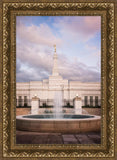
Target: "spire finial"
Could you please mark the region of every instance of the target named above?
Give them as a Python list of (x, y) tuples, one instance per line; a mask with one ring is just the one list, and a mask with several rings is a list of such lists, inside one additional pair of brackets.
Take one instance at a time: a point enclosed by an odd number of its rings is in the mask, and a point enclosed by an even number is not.
[(56, 44), (54, 44), (55, 54), (56, 52)]

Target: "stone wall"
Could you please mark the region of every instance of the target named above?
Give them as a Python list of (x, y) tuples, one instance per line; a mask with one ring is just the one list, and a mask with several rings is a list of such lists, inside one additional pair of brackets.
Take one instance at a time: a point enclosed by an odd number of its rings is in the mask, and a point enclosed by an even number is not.
[(83, 108), (82, 113), (85, 114), (97, 115), (101, 115), (101, 108)]
[[(83, 112), (81, 113), (86, 114), (97, 115), (101, 115), (101, 109), (99, 108), (83, 108)], [(16, 111), (16, 115), (23, 115), (30, 114), (31, 113), (31, 109), (29, 108), (17, 108)], [(74, 109), (70, 108), (64, 108), (63, 111), (64, 109), (65, 113), (74, 113)], [(39, 114), (43, 114), (45, 110), (44, 108), (40, 108), (39, 110)], [(53, 109), (50, 108), (46, 109), (46, 111), (53, 111), (51, 110)]]
[[(19, 115), (24, 115), (32, 113), (31, 112), (31, 108), (18, 108), (17, 107), (16, 112), (17, 117)], [(47, 113), (45, 111), (45, 110), (49, 112), (53, 111), (53, 109), (51, 108), (46, 108), (48, 109), (43, 108), (39, 108), (39, 114)], [(66, 112), (64, 113), (73, 113), (74, 111), (75, 110), (70, 108), (68, 109), (64, 108), (66, 109), (62, 109)]]
[[(86, 114), (97, 115), (101, 115), (101, 109), (99, 108), (83, 108), (82, 113), (82, 114)], [(62, 109), (66, 112), (63, 113), (74, 113), (74, 109), (70, 108), (66, 108)], [(49, 109), (40, 108), (39, 110), (39, 114), (40, 114), (44, 113), (45, 109), (47, 111), (51, 111), (54, 109), (48, 108)]]
[[(46, 108), (48, 109), (43, 108), (39, 108), (39, 114), (42, 114), (48, 112), (53, 112), (53, 108)], [(63, 108), (64, 113), (74, 113), (74, 109), (70, 108)]]
[(31, 113), (31, 108), (16, 108), (16, 116), (21, 115), (26, 115)]

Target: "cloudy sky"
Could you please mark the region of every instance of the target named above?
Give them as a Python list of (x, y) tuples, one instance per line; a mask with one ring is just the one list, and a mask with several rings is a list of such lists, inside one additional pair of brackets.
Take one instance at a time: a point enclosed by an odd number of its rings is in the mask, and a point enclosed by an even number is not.
[(17, 82), (21, 82), (38, 81), (48, 78), (48, 76), (52, 74), (53, 59), (54, 49), (53, 45), (56, 44), (56, 47), (58, 56), (59, 72), (65, 79), (86, 82), (100, 82), (101, 68), (100, 59), (101, 61), (101, 18), (98, 16), (17, 16), (16, 21), (16, 54), (17, 58), (16, 71), (16, 76)]

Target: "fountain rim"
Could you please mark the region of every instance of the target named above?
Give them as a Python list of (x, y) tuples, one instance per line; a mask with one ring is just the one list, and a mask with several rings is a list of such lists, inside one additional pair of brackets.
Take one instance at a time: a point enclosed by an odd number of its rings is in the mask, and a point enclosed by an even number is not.
[[(84, 118), (79, 119), (81, 118), (77, 119), (75, 119), (69, 118), (70, 119), (62, 118), (38, 118), (40, 119), (34, 118), (30, 118), (24, 117), (22, 116), (35, 115), (40, 115), (38, 114), (29, 114), (25, 115), (21, 115), (17, 116), (16, 117), (17, 120), (21, 120), (32, 121), (30, 120), (35, 121), (81, 121), (96, 120), (100, 120), (101, 118), (101, 116), (93, 115), (89, 115), (90, 116), (94, 116), (92, 117), (86, 118), (82, 119)], [(87, 115), (89, 114), (69, 114), (72, 115)], [(39, 114), (42, 115), (48, 115), (46, 114)]]

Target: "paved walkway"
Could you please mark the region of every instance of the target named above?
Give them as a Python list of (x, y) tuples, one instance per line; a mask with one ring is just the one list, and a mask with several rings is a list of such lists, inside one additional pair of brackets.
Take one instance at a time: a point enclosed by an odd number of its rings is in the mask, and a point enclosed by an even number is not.
[(100, 132), (89, 132), (85, 133), (71, 134), (52, 133), (46, 133), (30, 132), (20, 131), (16, 131), (16, 143), (19, 144), (99, 144), (101, 143), (101, 139)]

